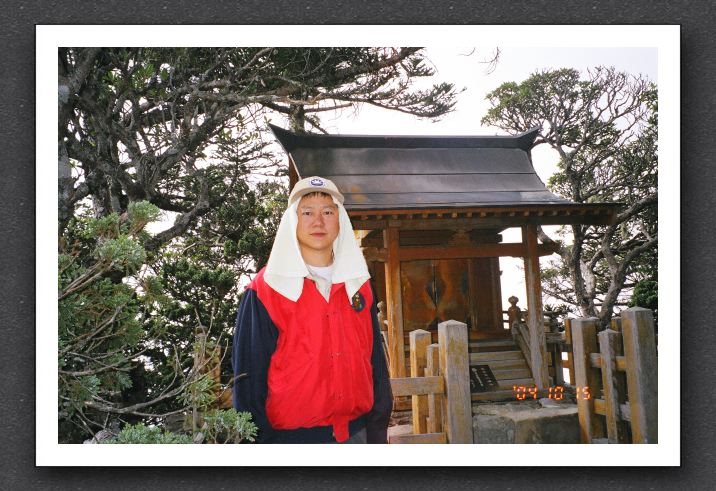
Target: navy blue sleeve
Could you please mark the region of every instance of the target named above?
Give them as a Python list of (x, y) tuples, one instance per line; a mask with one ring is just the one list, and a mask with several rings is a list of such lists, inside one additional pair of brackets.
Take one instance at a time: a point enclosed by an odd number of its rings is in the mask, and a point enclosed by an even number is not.
[(373, 330), (373, 345), (371, 361), (372, 366), (374, 393), (374, 404), (372, 410), (366, 415), (367, 431), (367, 443), (387, 443), (387, 430), (393, 406), (393, 399), (388, 371), (377, 314), (377, 298), (373, 290), (373, 303), (371, 307), (371, 311)]
[(247, 411), (251, 413), (254, 422), (259, 428), (257, 442), (266, 443), (270, 442), (273, 435), (273, 430), (267, 418), (265, 405), (268, 389), (267, 383), (270, 360), (276, 348), (278, 336), (278, 330), (271, 320), (266, 309), (257, 296), (255, 290), (247, 289), (241, 301), (234, 331), (232, 354), (232, 364), (234, 377), (233, 390), (233, 406), (238, 411)]

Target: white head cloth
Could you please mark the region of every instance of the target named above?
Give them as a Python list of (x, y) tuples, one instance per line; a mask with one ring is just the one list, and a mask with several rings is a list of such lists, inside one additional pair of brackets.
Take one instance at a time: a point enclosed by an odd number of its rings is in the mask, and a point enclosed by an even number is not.
[[(269, 286), (285, 297), (295, 302), (301, 295), (305, 277), (310, 275), (301, 254), (296, 234), (298, 219), (297, 213), (298, 201), (287, 208), (282, 217), (264, 274), (264, 279)], [(332, 197), (333, 201), (337, 205), (339, 216), (339, 234), (333, 244), (334, 265), (332, 280), (333, 284), (344, 283), (349, 301), (358, 290), (370, 277), (365, 259), (357, 244), (348, 215), (342, 204)]]

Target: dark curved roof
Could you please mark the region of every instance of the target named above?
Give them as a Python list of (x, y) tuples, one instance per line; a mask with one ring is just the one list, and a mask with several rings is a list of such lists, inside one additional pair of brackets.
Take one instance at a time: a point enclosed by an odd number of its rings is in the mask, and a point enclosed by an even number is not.
[(348, 211), (394, 209), (458, 208), (487, 206), (562, 205), (573, 203), (548, 191), (536, 173), (531, 161), (530, 150), (538, 132), (538, 127), (516, 136), (403, 136), (298, 134), (270, 125), (271, 129), (292, 160), (299, 178), (316, 175), (331, 179), (345, 196), (345, 206)]

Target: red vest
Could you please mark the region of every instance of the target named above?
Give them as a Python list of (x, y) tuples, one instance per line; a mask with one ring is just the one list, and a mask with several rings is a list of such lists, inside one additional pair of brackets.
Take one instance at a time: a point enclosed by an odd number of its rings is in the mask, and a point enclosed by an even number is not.
[(313, 281), (306, 278), (300, 298), (295, 303), (275, 291), (264, 281), (262, 269), (248, 287), (255, 291), (279, 332), (276, 350), (271, 359), (268, 374), (267, 416), (274, 429), (292, 429), (331, 425), (338, 442), (348, 439), (348, 422), (370, 411), (373, 405), (373, 384), (371, 362), (373, 342), (371, 309), (373, 298), (369, 282), (364, 283), (355, 297), (352, 305), (347, 296), (344, 283), (332, 285), (328, 303), (317, 289)]

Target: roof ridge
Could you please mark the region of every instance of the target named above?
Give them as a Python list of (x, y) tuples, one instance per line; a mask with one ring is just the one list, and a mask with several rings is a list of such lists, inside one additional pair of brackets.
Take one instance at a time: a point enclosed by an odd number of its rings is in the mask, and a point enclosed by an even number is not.
[(452, 148), (514, 148), (526, 151), (530, 150), (540, 128), (536, 126), (525, 132), (515, 135), (357, 135), (353, 134), (339, 135), (307, 133), (303, 134), (293, 132), (269, 123), (269, 127), (285, 150), (289, 152), (298, 148)]

